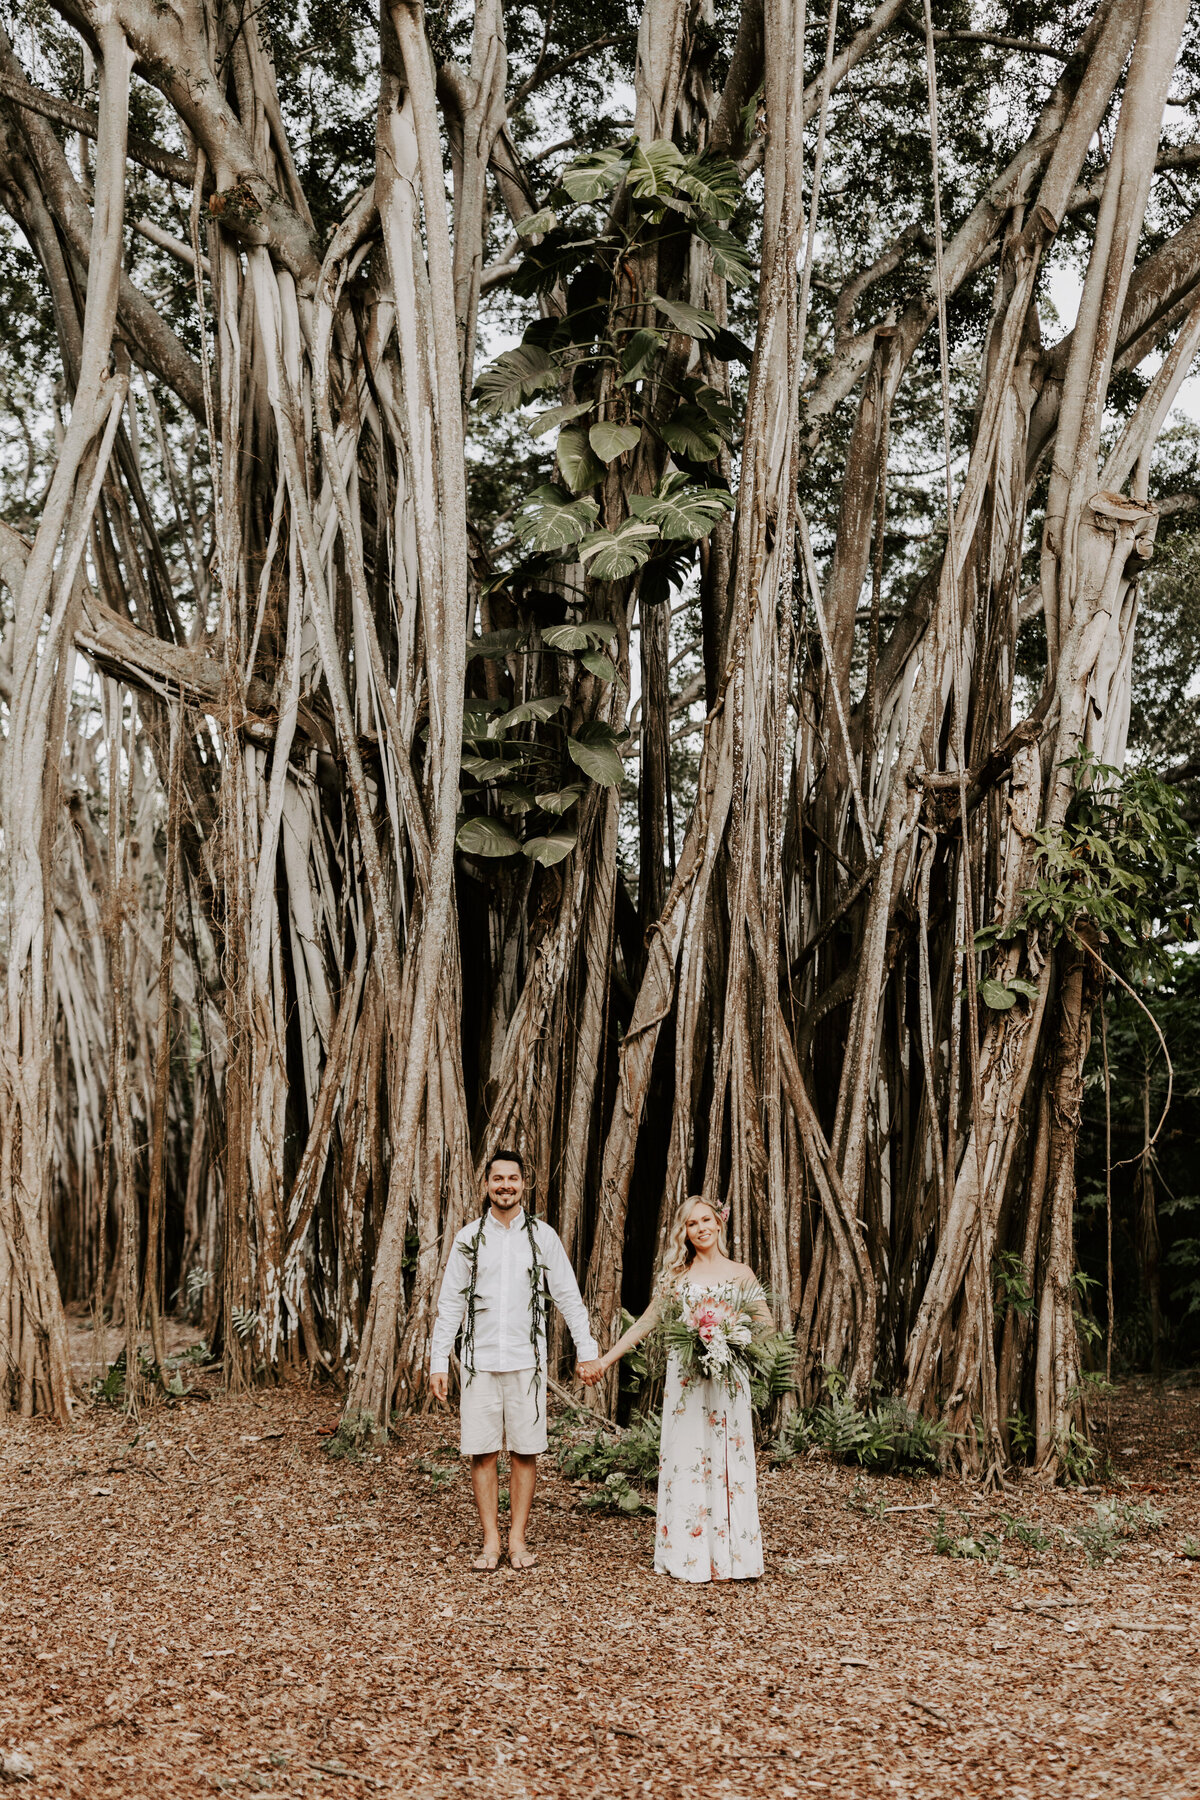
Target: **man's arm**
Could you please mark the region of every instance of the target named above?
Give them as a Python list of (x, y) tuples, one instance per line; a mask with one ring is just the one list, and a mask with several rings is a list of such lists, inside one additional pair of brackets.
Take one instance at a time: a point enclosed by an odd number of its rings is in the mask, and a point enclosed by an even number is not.
[(459, 1239), (455, 1238), (440, 1287), (430, 1351), (430, 1389), (436, 1399), (444, 1401), (447, 1397), (449, 1360), (466, 1310), (469, 1267)]
[(588, 1317), (575, 1275), (561, 1240), (551, 1228), (543, 1225), (542, 1251), (550, 1295), (562, 1314), (574, 1343), (580, 1365), (594, 1363), (599, 1357), (599, 1347), (592, 1334)]

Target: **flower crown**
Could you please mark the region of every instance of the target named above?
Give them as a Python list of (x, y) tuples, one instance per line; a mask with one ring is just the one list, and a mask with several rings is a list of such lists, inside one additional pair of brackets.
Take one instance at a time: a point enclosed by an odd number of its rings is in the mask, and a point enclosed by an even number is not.
[(727, 1202), (722, 1205), (714, 1208), (713, 1209), (722, 1227), (727, 1225), (730, 1215), (730, 1204)]

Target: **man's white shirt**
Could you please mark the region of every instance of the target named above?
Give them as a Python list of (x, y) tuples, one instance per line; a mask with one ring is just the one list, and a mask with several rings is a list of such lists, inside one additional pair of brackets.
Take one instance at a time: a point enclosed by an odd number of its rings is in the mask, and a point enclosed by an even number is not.
[(539, 1335), (539, 1354), (536, 1358), (533, 1337), (530, 1230), (536, 1234), (538, 1257), (549, 1293), (563, 1316), (581, 1362), (600, 1356), (572, 1267), (560, 1238), (547, 1224), (519, 1212), (510, 1227), (499, 1225), (489, 1209), (482, 1222), (474, 1219), (456, 1235), (441, 1285), (431, 1345), (430, 1373), (446, 1372), (457, 1335), (465, 1317), (475, 1234), (481, 1231), (476, 1272), (472, 1368), (482, 1373), (547, 1368), (544, 1329)]

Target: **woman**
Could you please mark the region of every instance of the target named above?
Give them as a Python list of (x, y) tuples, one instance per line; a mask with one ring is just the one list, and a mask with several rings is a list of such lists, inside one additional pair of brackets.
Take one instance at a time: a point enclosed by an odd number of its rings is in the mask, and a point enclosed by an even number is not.
[[(664, 1400), (656, 1522), (655, 1570), (689, 1582), (758, 1578), (763, 1572), (763, 1558), (758, 1515), (751, 1399), (744, 1375), (732, 1394), (717, 1380), (685, 1375), (674, 1352), (668, 1358)], [(690, 1302), (705, 1295), (724, 1299), (752, 1288), (754, 1315), (770, 1328), (772, 1322), (765, 1298), (752, 1270), (729, 1259), (724, 1231), (727, 1209), (719, 1213), (699, 1196), (691, 1196), (681, 1205), (672, 1224), (662, 1278), (650, 1306), (601, 1359), (596, 1380), (656, 1327), (666, 1298), (685, 1293)]]

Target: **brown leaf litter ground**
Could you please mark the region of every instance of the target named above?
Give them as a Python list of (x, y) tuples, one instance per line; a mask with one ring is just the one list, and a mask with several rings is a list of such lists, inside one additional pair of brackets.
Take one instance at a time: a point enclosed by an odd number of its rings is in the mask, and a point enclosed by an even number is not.
[[(531, 1534), (542, 1560), (534, 1574), (472, 1575), (475, 1521), (449, 1418), (411, 1419), (381, 1458), (335, 1463), (324, 1450), (337, 1396), (300, 1387), (231, 1397), (185, 1371), (211, 1397), (148, 1410), (139, 1427), (109, 1406), (92, 1407), (69, 1432), (31, 1421), (0, 1431), (0, 1765), (33, 1773), (13, 1794), (159, 1800), (224, 1793), (266, 1796), (657, 1796), (912, 1796), (914, 1800), (1200, 1797), (1200, 1524), (1200, 1382), (1125, 1382), (1109, 1405), (1107, 1490), (1053, 1491), (1027, 1479), (997, 1498), (945, 1480), (862, 1477), (819, 1456), (759, 1472), (767, 1561), (762, 1582), (690, 1588), (652, 1574), (652, 1520), (584, 1512), (580, 1493), (545, 1460)], [(1111, 1561), (1078, 1543), (1107, 1500), (1142, 1522)], [(967, 1555), (938, 1554), (930, 1540), (940, 1527)]]

